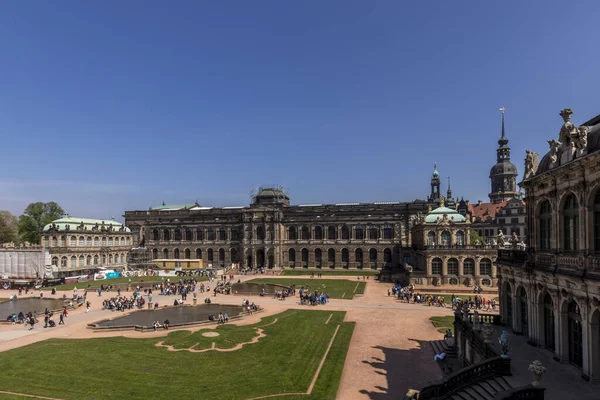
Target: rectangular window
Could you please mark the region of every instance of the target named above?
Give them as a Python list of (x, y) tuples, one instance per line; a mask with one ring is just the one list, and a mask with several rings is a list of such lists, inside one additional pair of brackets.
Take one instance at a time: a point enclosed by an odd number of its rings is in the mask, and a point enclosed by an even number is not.
[(519, 222), (519, 218), (511, 218), (511, 224), (518, 224)]
[(505, 224), (505, 220), (504, 218), (500, 218), (499, 220), (498, 218), (498, 223), (499, 225), (503, 225)]

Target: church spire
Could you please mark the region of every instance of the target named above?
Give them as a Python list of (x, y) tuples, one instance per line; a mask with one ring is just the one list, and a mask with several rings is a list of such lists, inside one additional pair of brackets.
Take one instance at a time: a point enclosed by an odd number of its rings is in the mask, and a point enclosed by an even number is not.
[(450, 182), (450, 177), (447, 177), (448, 181), (447, 197), (448, 199), (452, 199), (452, 194)]
[(434, 162), (434, 168), (430, 183), (431, 187), (431, 192), (429, 197), (429, 201), (435, 201), (439, 200), (440, 196), (440, 180), (439, 173), (437, 170), (437, 164), (438, 163)]
[(489, 196), (492, 203), (499, 203), (509, 199), (517, 195), (516, 188), (516, 176), (518, 175), (516, 166), (510, 162), (510, 154), (511, 150), (508, 144), (509, 142), (505, 132), (505, 110), (503, 106), (499, 109), (501, 112), (501, 137), (498, 141), (499, 146), (496, 151), (497, 153), (497, 162), (490, 171), (491, 189)]

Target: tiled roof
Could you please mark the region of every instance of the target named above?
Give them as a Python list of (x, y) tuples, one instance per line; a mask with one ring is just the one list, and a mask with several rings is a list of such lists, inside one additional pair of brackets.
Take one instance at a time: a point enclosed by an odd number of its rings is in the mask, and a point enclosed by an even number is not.
[(468, 204), (468, 210), (472, 215), (474, 219), (481, 218), (484, 222), (488, 218), (488, 214), (493, 220), (497, 212), (507, 204), (507, 201), (499, 203), (482, 203)]

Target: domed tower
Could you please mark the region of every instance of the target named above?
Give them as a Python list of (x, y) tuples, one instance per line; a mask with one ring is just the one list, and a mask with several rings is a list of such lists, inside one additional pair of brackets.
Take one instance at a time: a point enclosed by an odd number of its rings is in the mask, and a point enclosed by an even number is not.
[(253, 205), (259, 206), (268, 205), (277, 205), (290, 206), (290, 200), (287, 194), (280, 188), (260, 188), (257, 194), (253, 196)]
[(437, 170), (437, 165), (434, 161), (434, 170), (431, 179), (431, 193), (429, 197), (428, 198), (429, 201), (439, 201), (440, 197), (440, 179), (439, 174)]
[(505, 137), (504, 118), (504, 108), (501, 108), (502, 116), (502, 130), (501, 137), (498, 141), (499, 146), (497, 150), (497, 163), (492, 167), (490, 172), (491, 190), (489, 196), (491, 203), (500, 203), (514, 197), (518, 196), (516, 189), (516, 177), (518, 174), (516, 166), (510, 162), (510, 147), (508, 147), (509, 140)]

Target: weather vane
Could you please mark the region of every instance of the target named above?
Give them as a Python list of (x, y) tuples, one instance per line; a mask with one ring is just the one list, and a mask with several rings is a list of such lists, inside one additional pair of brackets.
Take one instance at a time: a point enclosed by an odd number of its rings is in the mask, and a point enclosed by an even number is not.
[(503, 113), (501, 114), (504, 114), (505, 110), (504, 106), (503, 108), (502, 106), (499, 110)]

